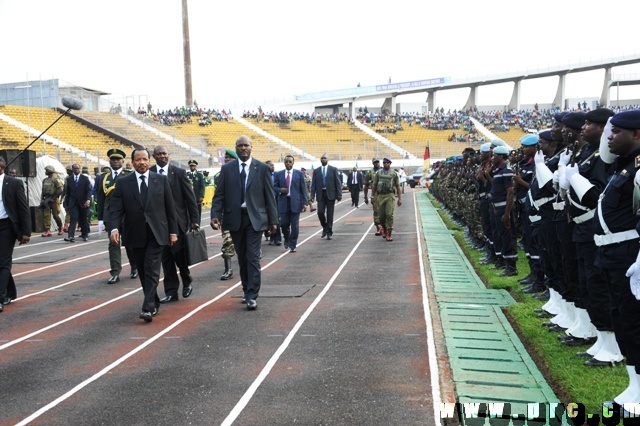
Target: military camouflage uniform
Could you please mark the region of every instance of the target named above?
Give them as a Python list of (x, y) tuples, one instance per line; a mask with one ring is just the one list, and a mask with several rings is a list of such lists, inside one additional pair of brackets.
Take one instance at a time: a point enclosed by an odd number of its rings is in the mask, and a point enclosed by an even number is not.
[(44, 221), (44, 228), (45, 232), (51, 230), (51, 217), (52, 215), (60, 232), (62, 229), (62, 221), (60, 217), (60, 195), (62, 194), (63, 184), (60, 180), (56, 178), (56, 174), (54, 174), (50, 177), (46, 177), (42, 183), (42, 198), (41, 205), (43, 209)]
[(399, 186), (399, 175), (393, 170), (386, 170), (383, 168), (373, 175), (373, 184), (375, 188), (375, 204), (378, 210), (378, 216), (380, 224), (387, 232), (392, 231), (394, 222), (395, 195)]
[[(367, 172), (364, 179), (364, 195), (367, 199), (368, 188), (372, 187), (373, 181), (373, 176), (381, 169), (379, 168), (378, 170), (372, 169)], [(374, 225), (377, 228), (380, 223), (378, 211), (378, 206), (372, 202), (373, 217)], [(374, 195), (372, 192), (372, 199), (373, 201)]]

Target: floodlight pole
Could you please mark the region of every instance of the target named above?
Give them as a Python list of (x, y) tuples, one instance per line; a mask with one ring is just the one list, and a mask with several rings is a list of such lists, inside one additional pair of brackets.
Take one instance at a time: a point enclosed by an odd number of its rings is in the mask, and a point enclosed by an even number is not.
[(183, 35), (184, 68), (185, 86), (185, 106), (190, 108), (193, 104), (191, 72), (190, 47), (188, 17), (187, 0), (182, 0), (182, 13)]

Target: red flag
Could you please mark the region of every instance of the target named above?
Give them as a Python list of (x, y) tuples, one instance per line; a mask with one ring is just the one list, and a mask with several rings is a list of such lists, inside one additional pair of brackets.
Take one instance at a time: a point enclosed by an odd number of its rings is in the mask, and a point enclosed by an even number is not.
[(430, 159), (430, 151), (428, 146), (426, 147), (425, 148), (424, 155), (423, 159), (426, 160)]

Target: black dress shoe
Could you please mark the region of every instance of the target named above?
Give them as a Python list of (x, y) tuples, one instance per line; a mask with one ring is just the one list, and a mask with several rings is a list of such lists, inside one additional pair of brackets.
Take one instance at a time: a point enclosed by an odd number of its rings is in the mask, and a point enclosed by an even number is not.
[(168, 303), (177, 302), (179, 299), (177, 295), (168, 295), (158, 301), (162, 304)]
[(69, 242), (73, 242), (71, 243), (75, 242), (75, 238), (64, 238), (64, 241)]
[(255, 310), (257, 307), (257, 302), (254, 300), (248, 300), (247, 303), (247, 309), (250, 310)]
[(522, 284), (529, 284), (532, 282), (534, 277), (533, 276), (530, 272), (529, 274), (519, 279), (518, 278), (518, 282)]
[(183, 287), (183, 289), (182, 294), (184, 298), (187, 298), (192, 294), (193, 288), (191, 284), (190, 283), (187, 287)]
[(332, 233), (327, 233), (327, 235), (326, 239), (328, 240), (332, 240)]
[(139, 275), (138, 270), (136, 269), (132, 269), (130, 274), (130, 278), (133, 279), (137, 278)]
[(88, 241), (88, 237), (81, 237), (84, 242), (87, 242)]
[(10, 297), (6, 297), (1, 301), (0, 305), (9, 305), (12, 301), (13, 299)]
[(296, 252), (296, 248), (291, 248), (290, 251), (290, 253), (295, 253)]
[(582, 346), (591, 345), (595, 342), (596, 338), (581, 338), (571, 336), (571, 338), (567, 339), (563, 339), (565, 340), (561, 343), (564, 345), (572, 347), (578, 346)]
[(321, 238), (325, 238), (327, 236), (327, 232), (325, 231), (323, 231), (321, 237)]
[(120, 281), (119, 276), (118, 274), (113, 274), (110, 278), (107, 283), (110, 284), (114, 284)]
[(152, 316), (156, 316), (159, 312), (159, 308), (156, 308), (151, 312)]
[(591, 358), (591, 359), (585, 362), (585, 366), (592, 367), (612, 367), (616, 364), (614, 362), (597, 360), (596, 358)]
[(554, 326), (549, 327), (549, 332), (559, 332), (566, 331), (566, 328), (560, 326), (556, 324), (552, 325)]
[(592, 358), (594, 356), (590, 354), (589, 353), (585, 351), (583, 352), (579, 352), (575, 354), (580, 357)]
[(139, 318), (144, 320), (146, 322), (152, 322), (153, 318), (153, 314), (150, 312), (146, 311), (142, 311), (139, 316)]
[(556, 316), (550, 313), (545, 311), (545, 312), (538, 313), (537, 316), (539, 318), (551, 318)]
[(245, 303), (247, 302), (245, 297), (244, 296), (241, 300), (242, 305), (243, 304), (247, 304)]
[(280, 246), (282, 243), (279, 241), (275, 242), (276, 247), (277, 246)]
[(4, 308), (2, 304), (0, 304), (0, 312), (3, 312)]

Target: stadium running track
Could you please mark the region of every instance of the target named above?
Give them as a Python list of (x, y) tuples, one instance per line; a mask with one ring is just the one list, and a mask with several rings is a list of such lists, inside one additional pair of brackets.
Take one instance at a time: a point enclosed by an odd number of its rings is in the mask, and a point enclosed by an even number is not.
[[(283, 246), (269, 246), (263, 239), (262, 288), (257, 310), (248, 312), (240, 302), (241, 288), (235, 257), (233, 280), (221, 282), (220, 233), (209, 228), (209, 212), (205, 209), (202, 222), (207, 232), (209, 261), (191, 267), (195, 288), (191, 297), (163, 306), (151, 324), (137, 318), (143, 297), (138, 279), (130, 279), (128, 263), (118, 284), (106, 285), (109, 268), (106, 233), (98, 236), (95, 224), (88, 242), (65, 243), (61, 237), (43, 238), (35, 235), (28, 245), (15, 247), (13, 271), (20, 295), (0, 316), (0, 425), (17, 424), (52, 425), (141, 424), (226, 424), (249, 425), (294, 424), (436, 424), (440, 397), (439, 383), (423, 258), (423, 248), (414, 191), (407, 187), (402, 207), (396, 208), (394, 242), (386, 242), (374, 235), (371, 207), (361, 203), (359, 209), (352, 208), (348, 192), (335, 209), (334, 238), (330, 242), (320, 237), (321, 229), (315, 212), (302, 213), (298, 252), (286, 253)], [(164, 295), (161, 281), (159, 295)]]

